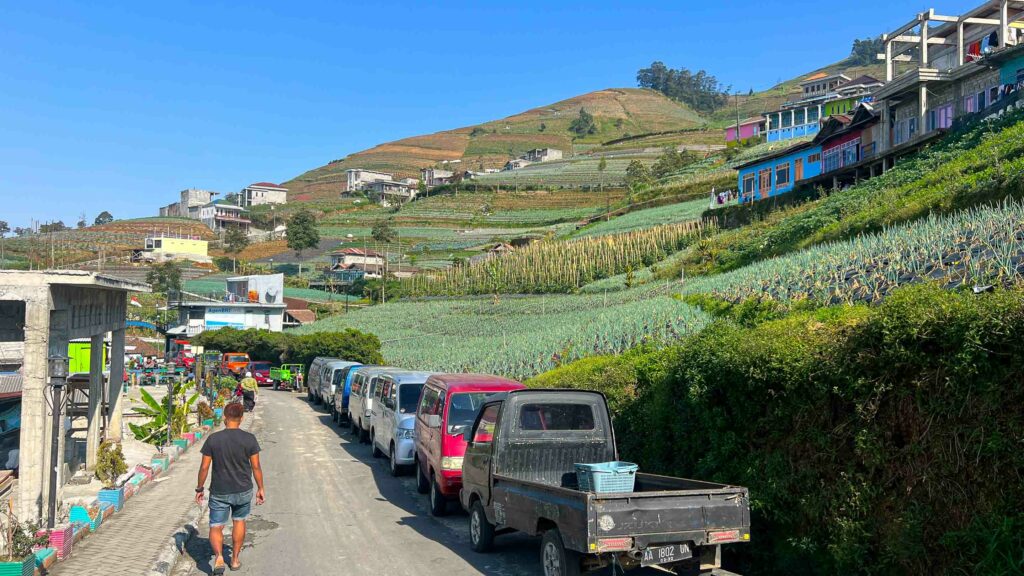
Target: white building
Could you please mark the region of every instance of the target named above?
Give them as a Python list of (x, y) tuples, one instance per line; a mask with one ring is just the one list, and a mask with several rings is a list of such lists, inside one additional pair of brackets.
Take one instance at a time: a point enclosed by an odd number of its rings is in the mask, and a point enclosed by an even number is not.
[(189, 188), (180, 192), (179, 201), (164, 207), (161, 207), (159, 212), (160, 216), (176, 217), (185, 217), (195, 219), (200, 219), (200, 212), (202, 207), (212, 202), (214, 198), (219, 193), (202, 189)]
[(407, 184), (403, 182), (387, 181), (376, 181), (369, 185), (368, 192), (371, 198), (376, 201), (391, 203), (392, 200), (401, 203), (410, 201), (414, 199), (418, 191), (416, 186)]
[(238, 200), (240, 205), (246, 208), (259, 205), (274, 204), (286, 204), (288, 189), (276, 184), (268, 182), (258, 182), (250, 185), (243, 189), (239, 194)]
[(538, 148), (526, 152), (521, 158), (530, 162), (543, 162), (555, 160), (561, 160), (563, 157), (563, 153), (560, 149), (544, 148)]
[(221, 233), (233, 228), (240, 228), (247, 234), (252, 221), (246, 217), (247, 209), (222, 201), (217, 201), (204, 205), (199, 212), (199, 219), (214, 232)]
[(229, 327), (239, 329), (258, 329), (279, 332), (283, 330), (286, 305), (283, 299), (283, 274), (232, 277), (227, 279), (224, 293), (217, 298), (181, 302), (177, 304), (179, 315), (179, 326), (168, 331), (168, 336), (181, 337), (192, 337), (205, 331)]
[(379, 181), (391, 181), (394, 179), (392, 174), (362, 169), (348, 169), (346, 172), (346, 183), (345, 192), (351, 192), (363, 190), (367, 188), (371, 183)]
[(421, 171), (421, 180), (425, 183), (428, 188), (439, 186), (450, 183), (454, 173), (451, 171), (432, 168), (423, 168)]
[(533, 163), (529, 161), (521, 158), (517, 158), (519, 159), (514, 159), (507, 162), (504, 168), (505, 171), (509, 171), (521, 169)]

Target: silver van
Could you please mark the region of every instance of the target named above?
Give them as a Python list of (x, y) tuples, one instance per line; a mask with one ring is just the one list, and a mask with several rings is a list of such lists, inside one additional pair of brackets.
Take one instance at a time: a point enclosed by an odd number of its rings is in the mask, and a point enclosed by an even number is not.
[(348, 415), (351, 432), (358, 435), (359, 440), (364, 443), (369, 443), (370, 420), (372, 412), (373, 397), (378, 376), (385, 371), (398, 369), (393, 367), (361, 367), (356, 369), (351, 389), (348, 410)]
[(327, 363), (334, 361), (340, 361), (340, 359), (331, 357), (316, 357), (312, 362), (307, 375), (307, 398), (313, 405), (322, 401), (319, 395), (322, 379), (326, 370)]
[(334, 404), (333, 400), (335, 390), (339, 382), (344, 386), (344, 377), (353, 366), (362, 365), (356, 362), (341, 360), (333, 360), (326, 363), (323, 375), (320, 381), (319, 390), (317, 395), (321, 404), (330, 412), (333, 408)]
[(426, 381), (433, 373), (402, 370), (388, 370), (378, 376), (371, 409), (370, 432), (371, 442), (374, 457), (384, 456), (388, 457), (390, 471), (393, 476), (399, 476), (415, 462), (415, 437), (414, 428), (420, 395)]

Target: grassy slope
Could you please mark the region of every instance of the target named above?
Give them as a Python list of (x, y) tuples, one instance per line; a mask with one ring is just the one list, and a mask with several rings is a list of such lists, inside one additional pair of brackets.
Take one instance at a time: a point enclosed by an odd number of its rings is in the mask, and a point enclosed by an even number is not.
[(578, 141), (579, 145), (596, 144), (626, 135), (692, 128), (702, 124), (702, 118), (687, 107), (650, 90), (626, 88), (601, 90), (530, 110), (507, 118), (429, 135), (417, 136), (379, 145), (300, 175), (285, 184), (299, 202), (337, 195), (346, 169), (359, 167), (393, 172), (398, 176), (418, 177), (420, 168), (432, 166), (443, 160), (463, 159), (462, 168), (469, 169), (501, 166), (510, 155), (517, 155), (533, 147), (555, 147), (571, 153), (574, 144), (568, 126), (583, 107), (594, 116), (600, 128), (597, 134)]

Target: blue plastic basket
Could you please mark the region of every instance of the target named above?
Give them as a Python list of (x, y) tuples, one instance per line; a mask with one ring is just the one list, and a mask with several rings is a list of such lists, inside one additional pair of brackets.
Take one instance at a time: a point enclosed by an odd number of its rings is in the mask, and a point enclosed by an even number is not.
[(579, 490), (587, 492), (604, 493), (618, 493), (633, 492), (636, 474), (638, 470), (638, 465), (626, 462), (608, 462), (593, 464), (575, 464)]

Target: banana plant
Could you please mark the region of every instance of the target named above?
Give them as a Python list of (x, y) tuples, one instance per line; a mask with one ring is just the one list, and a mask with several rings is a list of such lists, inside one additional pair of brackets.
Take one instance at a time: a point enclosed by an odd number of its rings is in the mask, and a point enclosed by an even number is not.
[(171, 422), (171, 434), (172, 438), (186, 431), (188, 425), (187, 419), (193, 405), (199, 399), (200, 393), (196, 392), (186, 399), (185, 395), (194, 386), (194, 382), (179, 382), (174, 386), (173, 394), (158, 402), (146, 389), (141, 389), (142, 400), (146, 406), (134, 407), (133, 411), (141, 415), (149, 417), (149, 421), (141, 425), (129, 424), (131, 430), (136, 439), (157, 446), (168, 444), (168, 417), (171, 399), (179, 399), (175, 402)]

